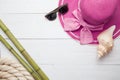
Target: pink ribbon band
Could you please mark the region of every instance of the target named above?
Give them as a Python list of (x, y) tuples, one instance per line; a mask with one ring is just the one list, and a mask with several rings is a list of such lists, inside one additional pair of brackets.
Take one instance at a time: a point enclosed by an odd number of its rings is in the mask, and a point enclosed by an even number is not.
[(91, 31), (102, 30), (104, 25), (105, 24), (97, 25), (98, 26), (91, 25), (85, 22), (82, 17), (81, 12), (79, 9), (75, 9), (77, 10), (74, 10), (72, 14), (73, 14), (74, 18), (65, 18), (64, 21), (64, 30), (67, 31), (74, 31), (81, 28), (80, 33), (80, 42), (81, 44), (85, 44), (92, 43), (94, 39), (93, 40), (93, 35)]

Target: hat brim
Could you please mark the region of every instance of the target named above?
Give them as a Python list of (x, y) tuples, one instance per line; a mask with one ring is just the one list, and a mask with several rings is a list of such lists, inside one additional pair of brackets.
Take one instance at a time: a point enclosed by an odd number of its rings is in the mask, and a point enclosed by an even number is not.
[[(116, 11), (112, 17), (112, 18), (109, 22), (104, 25), (104, 29), (100, 31), (92, 31), (93, 36), (94, 40), (92, 43), (89, 44), (98, 44), (97, 37), (99, 34), (108, 28), (113, 25), (116, 25), (116, 28), (114, 32), (113, 37), (115, 40), (120, 34), (120, 0), (119, 3), (117, 4), (119, 4)], [(59, 13), (59, 19), (63, 28), (64, 28), (64, 19), (67, 18), (73, 18), (74, 16), (72, 14), (73, 10), (77, 9), (78, 7), (78, 3), (79, 5), (80, 0), (59, 0), (59, 6), (63, 4), (68, 3), (68, 5), (69, 11), (64, 15), (60, 15)], [(69, 35), (74, 39), (78, 41), (80, 41), (80, 29), (79, 29), (75, 31), (67, 31), (68, 35)]]

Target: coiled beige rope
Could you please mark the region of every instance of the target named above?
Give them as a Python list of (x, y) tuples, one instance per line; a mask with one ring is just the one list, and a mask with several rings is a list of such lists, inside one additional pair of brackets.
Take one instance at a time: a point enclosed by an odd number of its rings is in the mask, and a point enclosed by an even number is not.
[(0, 58), (0, 80), (34, 80), (34, 79), (26, 69), (18, 62), (14, 60), (7, 58)]

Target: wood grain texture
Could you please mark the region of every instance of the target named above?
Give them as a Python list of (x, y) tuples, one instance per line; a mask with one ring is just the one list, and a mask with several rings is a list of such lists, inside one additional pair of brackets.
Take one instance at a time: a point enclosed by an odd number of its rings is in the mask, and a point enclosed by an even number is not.
[(3, 21), (15, 35), (18, 38), (69, 38), (69, 37), (64, 31), (62, 28), (60, 23), (58, 19), (54, 21), (51, 22), (47, 20), (44, 16), (46, 15), (44, 14), (0, 14), (0, 17)]
[[(40, 66), (50, 79), (51, 80), (119, 80), (120, 78), (119, 74), (120, 72), (120, 47), (119, 42), (120, 44), (120, 38), (118, 38), (114, 41), (115, 43), (114, 48), (110, 54), (109, 55), (102, 59), (98, 59), (97, 56), (97, 45), (81, 45), (77, 42), (72, 39), (66, 34), (62, 28), (58, 18), (54, 21), (51, 22), (46, 19), (45, 19), (44, 15), (58, 6), (58, 2), (59, 0), (12, 0), (0, 0), (0, 17), (8, 27), (11, 31), (17, 38), (24, 47), (29, 53), (32, 57)], [(12, 58), (16, 58), (2, 45), (4, 44), (0, 43), (0, 49), (1, 57), (5, 57), (7, 56)], [(15, 48), (13, 45), (2, 31), (0, 29), (0, 34), (4, 36), (9, 43)]]
[[(52, 40), (48, 39), (40, 40), (42, 39), (38, 40), (34, 40), (30, 39), (30, 40), (21, 39), (19, 40), (25, 48), (29, 53), (36, 61), (37, 62), (41, 64), (48, 64), (67, 65), (65, 64), (71, 65), (69, 64), (76, 65), (92, 65), (90, 64), (95, 65), (119, 65), (120, 63), (120, 58), (119, 49), (120, 45), (116, 45), (120, 40), (115, 40), (115, 46), (111, 53), (109, 55), (102, 59), (98, 59), (97, 55), (96, 46), (97, 45), (92, 46), (94, 45), (84, 45), (84, 46), (79, 44), (79, 43), (72, 40), (73, 39), (68, 39), (62, 40), (64, 39), (58, 40), (54, 39)], [(5, 54), (8, 54), (8, 50), (7, 52), (3, 52), (5, 51), (4, 47), (2, 50), (1, 48), (1, 52)]]
[(58, 6), (58, 1), (60, 0), (51, 0), (53, 1), (49, 0), (28, 0), (30, 1), (26, 0), (0, 0), (0, 13), (24, 13), (22, 14), (27, 13), (32, 14), (33, 13), (37, 13), (35, 14), (41, 13), (45, 13), (49, 11), (54, 9), (54, 8)]

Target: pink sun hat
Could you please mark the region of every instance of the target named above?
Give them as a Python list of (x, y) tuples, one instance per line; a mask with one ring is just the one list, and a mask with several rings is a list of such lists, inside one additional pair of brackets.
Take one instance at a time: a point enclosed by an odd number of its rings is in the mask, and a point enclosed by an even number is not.
[(64, 15), (60, 15), (59, 13), (59, 18), (63, 28), (72, 38), (78, 41), (82, 44), (96, 44), (98, 43), (97, 38), (98, 35), (102, 32), (108, 28), (113, 25), (116, 25), (116, 28), (114, 32), (113, 37), (114, 39), (118, 37), (120, 34), (120, 0), (59, 0), (59, 6), (67, 3), (68, 5), (69, 11)]

